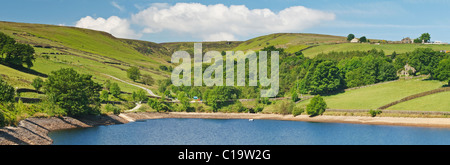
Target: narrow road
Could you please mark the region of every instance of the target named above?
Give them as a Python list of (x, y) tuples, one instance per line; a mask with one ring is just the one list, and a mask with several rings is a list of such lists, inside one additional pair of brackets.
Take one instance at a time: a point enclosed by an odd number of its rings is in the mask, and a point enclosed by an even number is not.
[(140, 108), (142, 104), (139, 102), (137, 104), (136, 102), (136, 106), (132, 109), (124, 111), (126, 112), (132, 112), (136, 111)]
[(130, 85), (138, 87), (147, 91), (149, 95), (150, 94), (152, 96), (157, 97), (161, 97), (159, 96), (158, 96), (151, 91), (151, 90), (146, 88), (139, 85), (133, 84), (128, 82), (115, 77), (107, 74), (103, 74), (117, 80), (125, 83)]

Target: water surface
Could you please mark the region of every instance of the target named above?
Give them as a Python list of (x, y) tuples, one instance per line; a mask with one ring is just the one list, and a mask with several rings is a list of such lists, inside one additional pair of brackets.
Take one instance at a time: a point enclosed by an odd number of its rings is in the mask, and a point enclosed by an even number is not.
[(153, 119), (145, 120), (124, 124), (75, 129), (50, 132), (49, 136), (54, 140), (54, 144), (58, 145), (62, 144), (67, 145), (195, 145), (376, 145), (380, 144), (387, 145), (421, 145), (450, 144), (450, 129), (444, 128), (435, 128), (392, 126), (355, 124), (335, 123), (321, 123), (294, 121), (264, 120), (257, 120), (251, 121), (240, 119), (170, 119)]

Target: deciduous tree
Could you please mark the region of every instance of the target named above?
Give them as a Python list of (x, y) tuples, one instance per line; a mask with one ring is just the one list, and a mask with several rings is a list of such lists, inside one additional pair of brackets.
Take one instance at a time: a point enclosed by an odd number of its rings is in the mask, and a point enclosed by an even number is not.
[(49, 100), (56, 104), (63, 109), (64, 109), (69, 116), (77, 116), (89, 114), (99, 114), (100, 99), (99, 97), (102, 86), (91, 79), (93, 75), (80, 74), (71, 68), (64, 68), (59, 70), (51, 72), (44, 86), (46, 93), (49, 98)]

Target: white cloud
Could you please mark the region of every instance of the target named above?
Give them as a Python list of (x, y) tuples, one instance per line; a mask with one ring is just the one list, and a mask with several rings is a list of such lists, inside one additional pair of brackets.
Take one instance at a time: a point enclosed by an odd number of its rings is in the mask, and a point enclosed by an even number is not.
[(110, 3), (112, 4), (110, 5), (112, 5), (118, 9), (122, 12), (125, 11), (125, 8), (119, 5), (114, 1)]
[(202, 36), (203, 40), (206, 41), (236, 41), (237, 39), (234, 35), (229, 33), (223, 32), (218, 32), (220, 33), (208, 34), (204, 36)]
[(143, 35), (141, 34), (137, 34), (130, 28), (130, 24), (128, 20), (126, 19), (122, 19), (116, 16), (112, 16), (107, 19), (100, 17), (96, 19), (95, 19), (90, 16), (85, 16), (87, 17), (82, 18), (77, 22), (75, 26), (77, 27), (91, 29), (95, 30), (108, 32), (116, 37), (123, 38), (131, 38), (135, 39), (139, 38)]
[[(305, 29), (313, 27), (323, 22), (335, 19), (335, 14), (307, 8), (302, 6), (295, 6), (284, 9), (278, 12), (274, 12), (269, 9), (250, 9), (243, 5), (236, 5), (226, 6), (222, 4), (210, 5), (205, 5), (198, 3), (178, 3), (174, 5), (170, 5), (167, 3), (155, 3), (147, 8), (139, 8), (139, 12), (131, 15), (131, 18), (120, 18), (116, 16), (112, 16), (106, 19), (101, 17), (95, 18), (88, 16), (82, 18), (76, 23), (76, 27), (92, 29), (107, 32), (119, 38), (132, 38), (136, 39), (141, 37), (143, 33), (161, 34), (168, 33), (187, 35), (194, 39), (201, 39), (205, 41), (221, 41), (225, 40), (232, 41), (240, 38), (271, 33), (290, 32), (300, 32)], [(138, 25), (143, 28), (137, 34), (131, 27), (131, 25)], [(122, 11), (125, 9), (113, 1), (112, 5)]]
[(222, 4), (210, 5), (205, 5), (197, 3), (178, 3), (172, 6), (165, 3), (152, 4), (149, 8), (132, 15), (131, 19), (132, 23), (144, 26), (143, 33), (158, 33), (166, 30), (174, 32), (187, 33), (202, 39), (211, 41), (224, 40), (236, 40), (237, 36), (245, 36), (259, 34), (283, 32), (299, 32), (303, 30), (319, 24), (323, 21), (334, 20), (336, 15), (329, 13), (300, 6), (295, 6), (284, 9), (277, 13), (274, 12), (269, 9), (249, 9), (243, 5), (236, 5), (226, 6)]

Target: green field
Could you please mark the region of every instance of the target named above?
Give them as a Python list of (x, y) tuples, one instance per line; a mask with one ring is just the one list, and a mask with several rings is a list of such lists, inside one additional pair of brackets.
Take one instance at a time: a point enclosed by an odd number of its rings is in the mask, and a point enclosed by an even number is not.
[(31, 85), (32, 80), (38, 76), (35, 76), (35, 75), (19, 71), (9, 67), (0, 64), (0, 77), (4, 80), (8, 82), (10, 84), (15, 87), (22, 88), (32, 88)]
[[(327, 104), (329, 109), (376, 109), (382, 106), (387, 104), (401, 99), (408, 96), (419, 93), (435, 89), (442, 87), (444, 83), (439, 81), (433, 80), (423, 80), (416, 78), (415, 79), (405, 80), (401, 80), (380, 84), (375, 85), (363, 88), (351, 90), (336, 95), (326, 96), (324, 98)], [(304, 101), (299, 104), (305, 105), (309, 103), (309, 101)]]
[(303, 54), (307, 57), (314, 57), (319, 54), (322, 53), (328, 53), (334, 51), (338, 52), (343, 51), (365, 51), (373, 49), (380, 49), (384, 51), (386, 55), (390, 55), (391, 54), (395, 51), (397, 53), (401, 53), (412, 52), (414, 49), (419, 48), (432, 48), (432, 49), (437, 51), (442, 50), (450, 50), (450, 45), (447, 44), (443, 45), (436, 45), (414, 44), (382, 44), (378, 45), (365, 43), (344, 43), (340, 44), (323, 44), (303, 51)]
[(450, 92), (440, 92), (442, 93), (438, 93), (430, 95), (429, 95), (411, 100), (397, 104), (386, 109), (391, 110), (402, 110), (423, 111), (450, 111)]
[(295, 33), (279, 33), (275, 34), (272, 34), (259, 37), (248, 40), (240, 44), (232, 50), (236, 51), (241, 50), (241, 51), (252, 50), (259, 50), (265, 47), (270, 46), (274, 46), (278, 48), (282, 48), (286, 49), (286, 52), (293, 53), (300, 50), (308, 47), (314, 44), (324, 43), (328, 43), (345, 42), (345, 37), (334, 36), (328, 35), (315, 34)]

